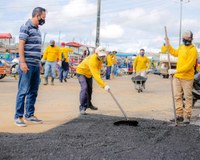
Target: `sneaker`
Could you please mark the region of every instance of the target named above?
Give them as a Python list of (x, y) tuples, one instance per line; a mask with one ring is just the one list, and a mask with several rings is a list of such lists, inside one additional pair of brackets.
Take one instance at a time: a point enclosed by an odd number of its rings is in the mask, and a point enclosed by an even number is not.
[(183, 123), (186, 124), (190, 124), (190, 118), (188, 117), (184, 117)]
[(27, 119), (25, 120), (29, 122), (41, 124), (43, 121), (38, 119), (36, 116), (32, 116), (28, 118), (24, 118)]
[(87, 108), (90, 108), (92, 110), (98, 110), (98, 108), (92, 105)]
[(18, 117), (20, 118), (15, 119), (15, 124), (20, 127), (26, 127), (27, 126), (22, 117)]
[[(177, 122), (183, 122), (183, 120), (184, 120), (182, 116), (177, 116), (176, 119)], [(175, 122), (175, 119), (172, 119), (169, 121), (174, 122)]]
[(86, 114), (85, 110), (81, 110), (80, 113), (82, 115), (86, 115), (87, 113)]

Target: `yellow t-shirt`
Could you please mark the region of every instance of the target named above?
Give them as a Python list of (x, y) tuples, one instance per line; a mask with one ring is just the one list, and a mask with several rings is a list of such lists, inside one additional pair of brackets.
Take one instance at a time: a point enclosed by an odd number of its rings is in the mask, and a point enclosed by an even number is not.
[(69, 62), (68, 56), (69, 52), (73, 52), (73, 49), (69, 48), (60, 48), (59, 59), (60, 60), (62, 60), (63, 56), (62, 58), (62, 53), (65, 59), (66, 59), (65, 62)]
[(135, 59), (133, 63), (133, 69), (137, 70), (135, 71), (138, 72), (149, 69), (150, 67), (150, 61), (146, 56), (142, 56), (138, 55)]
[(169, 53), (178, 58), (176, 69), (176, 74), (174, 76), (181, 79), (191, 80), (194, 79), (194, 66), (196, 65), (196, 61), (198, 57), (198, 53), (194, 45), (187, 46), (183, 45), (182, 45), (176, 50), (169, 45)]
[(161, 52), (163, 53), (166, 53), (167, 51), (167, 47), (163, 45), (161, 48)]
[(87, 57), (77, 66), (76, 71), (79, 74), (81, 74), (87, 77), (88, 78), (94, 77), (94, 78), (100, 87), (104, 88), (106, 85), (104, 81), (102, 79), (100, 75), (100, 70), (102, 66), (102, 64), (103, 62), (99, 60), (96, 53)]
[(116, 55), (113, 55), (112, 58), (112, 64), (117, 64), (117, 60)]
[(112, 56), (109, 54), (108, 53), (107, 60), (107, 66), (112, 66)]
[(54, 47), (48, 46), (45, 51), (43, 57), (43, 59), (49, 61), (50, 62), (54, 62), (58, 60), (59, 59), (59, 55), (60, 51), (59, 47), (55, 46)]

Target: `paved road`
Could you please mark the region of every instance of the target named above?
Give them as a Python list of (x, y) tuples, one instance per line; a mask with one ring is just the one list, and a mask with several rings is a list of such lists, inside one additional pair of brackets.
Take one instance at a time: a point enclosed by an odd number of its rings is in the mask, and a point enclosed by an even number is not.
[[(58, 126), (66, 122), (68, 122), (78, 117), (79, 116), (79, 112), (78, 108), (79, 104), (79, 92), (80, 88), (77, 79), (69, 79), (67, 83), (59, 83), (57, 80), (54, 86), (49, 85), (45, 86), (41, 85), (40, 88), (38, 98), (36, 105), (36, 114), (39, 118), (43, 119), (44, 123), (40, 125), (30, 124), (25, 128), (20, 128), (15, 125), (13, 119), (15, 108), (15, 101), (17, 89), (17, 82), (14, 78), (10, 77), (6, 77), (5, 79), (0, 80), (0, 121), (3, 122), (0, 126), (0, 132), (21, 133), (32, 133), (43, 132)], [(124, 109), (129, 117), (134, 117), (150, 119), (162, 120), (167, 121), (173, 117), (172, 105), (172, 101), (170, 87), (170, 83), (169, 79), (163, 79), (156, 75), (149, 75), (146, 85), (146, 90), (142, 93), (137, 93), (131, 80), (130, 81), (131, 76), (118, 77), (112, 80), (106, 81), (107, 84), (109, 84), (113, 93), (118, 100), (121, 105)], [(94, 82), (93, 104), (99, 108), (99, 111), (94, 111), (88, 110), (88, 113), (95, 114), (111, 116), (123, 116), (111, 97), (107, 92), (102, 89)], [(198, 103), (194, 111), (194, 115), (198, 115), (200, 112), (199, 105)], [(196, 121), (197, 124), (200, 124), (199, 121)]]

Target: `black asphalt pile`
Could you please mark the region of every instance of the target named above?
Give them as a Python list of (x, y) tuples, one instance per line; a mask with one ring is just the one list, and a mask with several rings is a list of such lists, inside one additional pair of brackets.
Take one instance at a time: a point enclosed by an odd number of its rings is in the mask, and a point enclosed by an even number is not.
[(127, 126), (115, 126), (112, 124), (116, 121), (121, 120), (124, 118), (98, 115), (92, 115), (82, 116), (70, 122), (44, 133), (34, 134), (18, 134), (0, 133), (0, 159), (16, 159), (25, 160), (29, 159), (36, 160), (58, 159), (73, 160), (200, 160), (200, 128), (197, 126), (189, 125), (185, 127), (171, 127), (167, 122), (152, 120), (140, 119), (136, 119), (139, 123), (139, 127)]

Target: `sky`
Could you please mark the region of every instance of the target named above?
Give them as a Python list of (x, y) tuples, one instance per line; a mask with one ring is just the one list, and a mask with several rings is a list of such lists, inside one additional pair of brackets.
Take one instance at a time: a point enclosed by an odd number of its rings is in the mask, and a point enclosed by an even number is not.
[[(165, 34), (164, 30), (164, 26), (167, 26), (168, 35), (172, 45), (176, 48), (179, 44), (180, 14), (180, 0), (101, 0), (101, 20), (100, 41), (100, 45), (106, 47), (107, 50), (116, 50), (120, 52), (133, 53), (138, 52), (140, 48), (144, 48), (147, 52), (158, 52), (164, 42), (164, 38)], [(10, 33), (16, 37), (16, 41), (18, 41), (18, 35), (20, 27), (23, 24), (31, 17), (32, 11), (35, 7), (41, 6), (48, 10), (45, 25), (40, 27), (43, 38), (46, 33), (45, 42), (49, 42), (52, 38), (57, 42), (65, 42), (74, 41), (90, 45), (95, 47), (96, 29), (97, 5), (97, 0), (0, 0), (0, 33)], [(191, 30), (194, 35), (194, 42), (200, 42), (200, 0), (190, 0), (189, 4), (187, 0), (183, 0), (182, 7), (182, 31)]]

